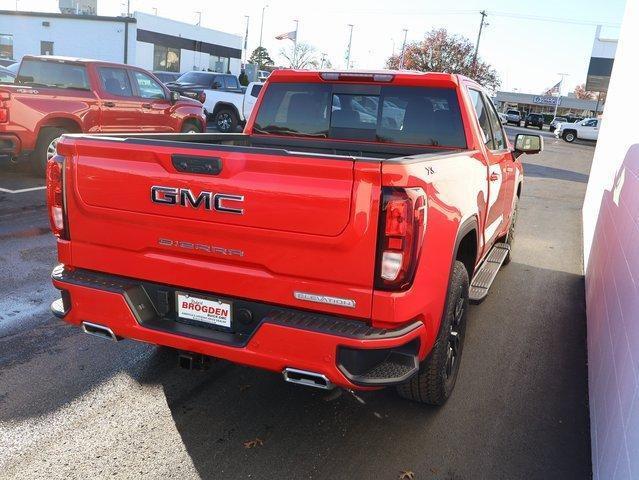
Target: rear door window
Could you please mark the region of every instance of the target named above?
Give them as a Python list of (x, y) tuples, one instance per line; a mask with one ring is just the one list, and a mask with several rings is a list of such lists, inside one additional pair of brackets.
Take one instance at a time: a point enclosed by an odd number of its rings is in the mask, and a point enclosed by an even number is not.
[(228, 76), (224, 77), (225, 84), (225, 88), (230, 89), (239, 89), (239, 84), (237, 78), (236, 78), (232, 76)]
[(20, 66), (16, 83), (26, 85), (72, 89), (90, 90), (90, 86), (87, 73), (86, 66), (78, 64), (52, 60), (48, 60), (24, 59)]
[(126, 70), (122, 68), (100, 67), (99, 72), (100, 79), (103, 89), (110, 94), (117, 96), (132, 97), (133, 95), (131, 84), (128, 76)]

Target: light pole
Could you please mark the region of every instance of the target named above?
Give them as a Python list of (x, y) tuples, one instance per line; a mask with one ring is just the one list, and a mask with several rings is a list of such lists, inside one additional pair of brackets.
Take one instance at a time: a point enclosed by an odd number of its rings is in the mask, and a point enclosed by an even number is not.
[(293, 43), (294, 43), (293, 60), (294, 64), (294, 68), (298, 68), (297, 65), (297, 53), (298, 55), (297, 48), (298, 32), (299, 24), (299, 20), (293, 20), (296, 24), (295, 31), (295, 35)]
[(197, 11), (195, 12), (198, 16), (198, 19), (196, 25), (199, 26), (201, 25), (201, 21), (202, 13), (201, 11)]
[(263, 28), (264, 20), (265, 10), (268, 6), (268, 4), (265, 4), (262, 10), (261, 22), (260, 31), (259, 47), (262, 47), (263, 32)]
[(158, 11), (156, 7), (153, 7), (154, 15), (156, 16), (158, 15)]
[(405, 50), (407, 35), (407, 29), (403, 29), (404, 35), (401, 52), (399, 64), (399, 70), (402, 70), (404, 65), (404, 58)]
[(352, 37), (354, 25), (353, 24), (349, 24), (346, 26), (350, 27), (349, 41), (348, 43), (346, 59), (346, 70), (350, 69), (351, 48), (352, 44)]
[(246, 23), (246, 27), (244, 41), (244, 62), (246, 63), (248, 59), (247, 44), (249, 28), (249, 23), (250, 17), (247, 15), (245, 15)]
[(474, 53), (472, 65), (473, 72), (475, 72), (476, 68), (476, 64), (478, 55), (478, 51), (482, 32), (484, 25), (488, 25), (485, 22), (485, 18), (487, 14), (485, 10), (480, 11), (481, 16), (481, 20), (480, 27)]

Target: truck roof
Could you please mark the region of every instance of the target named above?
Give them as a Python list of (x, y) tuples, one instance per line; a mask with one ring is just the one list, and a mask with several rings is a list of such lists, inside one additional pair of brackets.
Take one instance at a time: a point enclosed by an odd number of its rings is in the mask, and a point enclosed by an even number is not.
[[(111, 62), (93, 59), (84, 58), (80, 57), (58, 56), (54, 55), (25, 55), (22, 60), (29, 59), (44, 61), (62, 62), (71, 63), (96, 64), (118, 66), (125, 66), (124, 64), (115, 62)], [(133, 65), (126, 65), (127, 67), (138, 68)]]
[[(414, 86), (427, 84), (433, 86), (444, 86), (453, 87), (458, 85), (463, 81), (469, 82), (479, 86), (474, 80), (458, 74), (435, 72), (426, 72), (410, 70), (349, 70), (345, 71), (335, 70), (309, 70), (279, 69), (272, 72), (268, 80), (272, 82), (308, 82), (315, 83), (325, 81), (340, 81), (340, 75), (345, 82), (370, 83)], [(382, 78), (380, 81), (374, 77)]]

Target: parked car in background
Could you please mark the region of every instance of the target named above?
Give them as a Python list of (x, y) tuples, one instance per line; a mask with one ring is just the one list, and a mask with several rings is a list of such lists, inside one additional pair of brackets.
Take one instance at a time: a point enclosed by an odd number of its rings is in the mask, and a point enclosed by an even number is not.
[[(281, 373), (287, 382), (323, 389), (338, 387), (363, 390), (395, 386), (401, 396), (414, 401), (441, 406), (452, 393), (460, 368), (469, 302), (482, 302), (502, 264), (509, 261), (523, 179), (521, 154), (541, 152), (543, 141), (539, 135), (518, 134), (512, 148), (486, 90), (462, 76), (439, 73), (383, 72), (325, 72), (277, 70), (264, 85), (260, 103), (242, 134), (170, 135), (113, 138), (86, 135), (62, 138), (58, 154), (49, 161), (48, 185), (50, 221), (59, 246), (52, 281), (62, 296), (51, 305), (55, 316), (105, 340), (127, 338), (174, 348), (184, 368), (200, 365), (209, 356)], [(398, 124), (395, 109), (403, 111)], [(376, 105), (376, 116), (366, 113)]]
[(18, 63), (14, 63), (5, 67), (7, 70), (15, 74), (17, 74), (19, 67), (20, 64)]
[(506, 111), (507, 123), (510, 124), (514, 124), (518, 126), (520, 126), (521, 120), (522, 120), (522, 116), (520, 112), (519, 111), (514, 109), (511, 109)]
[(258, 70), (257, 79), (260, 82), (264, 83), (269, 76), (270, 76), (271, 72), (264, 70)]
[(563, 117), (559, 116), (554, 118), (553, 119), (550, 124), (550, 131), (553, 132), (554, 132), (560, 122), (561, 123), (567, 122), (567, 121), (566, 117)]
[(541, 131), (543, 128), (544, 122), (544, 118), (542, 114), (536, 113), (531, 113), (526, 116), (524, 125), (526, 129), (529, 126), (538, 127)]
[(498, 112), (498, 116), (502, 125), (506, 125), (508, 123), (508, 119), (507, 115), (501, 112)]
[(0, 67), (0, 83), (14, 83), (16, 76), (16, 74), (4, 67)]
[(175, 81), (183, 74), (175, 72), (157, 71), (155, 71), (151, 72), (164, 84)]
[(588, 118), (579, 122), (571, 123), (560, 123), (554, 132), (557, 138), (562, 138), (567, 142), (571, 143), (578, 139), (589, 140), (597, 140), (599, 131), (601, 124), (601, 120), (594, 118)]
[(14, 64), (18, 63), (17, 61), (13, 59), (1, 58), (0, 61), (0, 67), (7, 67)]
[(196, 99), (203, 103), (206, 116), (212, 121), (218, 130), (223, 133), (235, 132), (238, 126), (244, 124), (250, 113), (250, 109), (244, 109), (245, 94), (248, 89), (244, 89), (239, 83), (238, 78), (230, 74), (223, 74), (212, 72), (193, 71), (185, 73), (176, 81), (168, 83), (167, 86), (170, 90), (178, 92), (184, 96)]
[(202, 105), (190, 99), (180, 99), (178, 94), (172, 94), (158, 79), (143, 69), (127, 65), (91, 60), (51, 56), (24, 56), (14, 85), (0, 84), (0, 156), (15, 161), (30, 159), (36, 171), (43, 173), (47, 159), (54, 154), (57, 141), (63, 133), (164, 132), (202, 132), (207, 127)]

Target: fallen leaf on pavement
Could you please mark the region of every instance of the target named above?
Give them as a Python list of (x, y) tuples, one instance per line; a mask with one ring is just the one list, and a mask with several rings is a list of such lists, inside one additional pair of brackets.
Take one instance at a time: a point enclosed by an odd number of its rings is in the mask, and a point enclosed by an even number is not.
[(407, 470), (408, 471), (403, 471), (400, 473), (399, 480), (414, 480), (415, 476), (414, 472)]
[(244, 447), (248, 449), (257, 447), (258, 446), (263, 446), (263, 441), (259, 438), (255, 438), (254, 440), (250, 440), (243, 443)]

